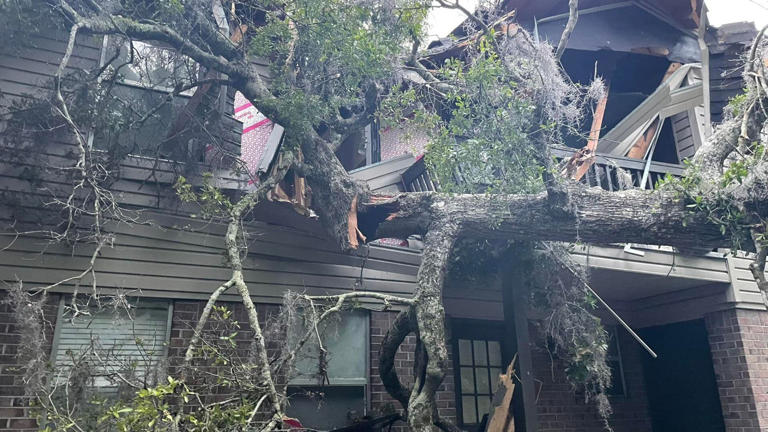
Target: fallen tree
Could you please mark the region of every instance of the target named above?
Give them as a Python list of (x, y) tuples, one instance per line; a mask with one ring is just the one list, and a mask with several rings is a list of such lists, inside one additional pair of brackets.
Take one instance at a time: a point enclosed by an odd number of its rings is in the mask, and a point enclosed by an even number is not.
[[(159, 44), (205, 68), (205, 78), (177, 84), (174, 94), (213, 83), (238, 90), (264, 115), (286, 128), (276, 168), (260, 178), (261, 188), (245, 193), (177, 184), (180, 195), (226, 221), (228, 260), (233, 276), (214, 291), (197, 329), (202, 330), (219, 295), (234, 285), (245, 303), (255, 335), (252, 362), (258, 396), (254, 411), (268, 405), (263, 431), (278, 429), (285, 410), (285, 395), (273, 376), (284, 366), (270, 367), (258, 317), (242, 275), (242, 223), (252, 208), (292, 169), (311, 189), (312, 206), (329, 235), (344, 252), (359, 248), (360, 234), (367, 239), (421, 235), (426, 243), (413, 299), (382, 298), (380, 294), (360, 292), (354, 296), (401, 303), (405, 308), (387, 337), (380, 370), (387, 389), (404, 408), (413, 431), (456, 428), (437, 415), (435, 393), (444, 377), (447, 361), (442, 290), (449, 259), (458, 241), (576, 242), (605, 243), (624, 242), (667, 245), (694, 252), (726, 245), (756, 252), (752, 273), (765, 296), (768, 286), (763, 276), (767, 251), (768, 171), (764, 133), (768, 100), (763, 31), (756, 40), (745, 63), (746, 94), (732, 107), (730, 115), (698, 152), (683, 180), (668, 179), (659, 190), (610, 192), (585, 187), (557, 176), (548, 147), (561, 141), (563, 130), (575, 127), (590, 104), (600, 99), (603, 89), (599, 80), (589, 88), (578, 88), (566, 81), (550, 46), (536, 42), (513, 24), (498, 32), (497, 25), (510, 17), (498, 10), (499, 4), (485, 5), (484, 14), (469, 14), (467, 43), (458, 58), (436, 65), (421, 48), (429, 2), (335, 2), (327, 8), (324, 1), (288, 2), (123, 2), (119, 5), (63, 0), (46, 3), (4, 2), (6, 17), (13, 13), (38, 26), (55, 25), (69, 32), (68, 48), (58, 68), (52, 110), (80, 143), (74, 192), (58, 201), (68, 209), (68, 228), (81, 214), (97, 218), (87, 239), (103, 246), (109, 238), (100, 228), (99, 217), (123, 217), (100, 178), (105, 169), (84, 141), (93, 120), (78, 118), (77, 100), (66, 89), (63, 74), (79, 34), (108, 35), (133, 43), (141, 41)], [(344, 140), (363, 129), (377, 116), (430, 131), (429, 163), (445, 192), (378, 195), (350, 177), (335, 153)], [(418, 334), (417, 380), (409, 390), (402, 386), (392, 368), (393, 354), (408, 333)], [(106, 90), (121, 67), (103, 67), (93, 73)], [(352, 297), (331, 296), (304, 300), (337, 309)], [(607, 384), (603, 375), (590, 377), (594, 397), (600, 398)], [(599, 325), (581, 324), (594, 334), (594, 347), (601, 341)], [(250, 60), (264, 58), (269, 65), (269, 77)], [(90, 190), (97, 199), (79, 199), (78, 190)], [(187, 363), (194, 357), (196, 340), (188, 348)], [(179, 414), (169, 423), (181, 428)], [(582, 289), (583, 277), (570, 282)], [(315, 325), (331, 314), (319, 313)], [(296, 353), (292, 350), (285, 358), (289, 363)], [(577, 25), (575, 13), (568, 26)], [(93, 272), (93, 263), (82, 275)]]

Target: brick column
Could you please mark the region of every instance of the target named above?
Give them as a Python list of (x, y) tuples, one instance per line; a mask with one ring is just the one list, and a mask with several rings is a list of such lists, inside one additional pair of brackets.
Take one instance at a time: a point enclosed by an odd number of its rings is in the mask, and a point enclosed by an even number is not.
[(768, 431), (768, 312), (742, 309), (731, 309), (707, 315), (705, 319), (716, 378), (726, 430), (730, 431), (747, 432)]
[[(400, 404), (389, 396), (380, 379), (378, 367), (379, 353), (384, 336), (392, 324), (397, 314), (396, 312), (385, 312), (371, 311), (370, 324), (371, 345), (370, 350), (370, 395), (372, 416), (377, 416), (402, 411)], [(456, 422), (456, 404), (450, 342), (448, 342), (449, 368), (436, 396), (437, 400), (439, 415), (444, 418)], [(395, 358), (395, 367), (402, 384), (409, 388), (413, 382), (413, 365), (415, 346), (415, 336), (410, 335), (400, 347)], [(397, 422), (392, 431), (406, 431), (407, 427), (401, 422)]]

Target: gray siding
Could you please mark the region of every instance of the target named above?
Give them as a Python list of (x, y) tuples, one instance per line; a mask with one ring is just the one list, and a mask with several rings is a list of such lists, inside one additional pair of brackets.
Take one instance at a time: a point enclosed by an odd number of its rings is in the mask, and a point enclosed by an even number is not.
[[(42, 138), (38, 137), (33, 142), (25, 143), (0, 141), (0, 149), (6, 156), (0, 164), (0, 189), (6, 202), (20, 200), (23, 207), (38, 208), (42, 202), (50, 201), (53, 195), (66, 195), (71, 183), (60, 168), (73, 166), (76, 152), (74, 139), (62, 129)], [(169, 161), (131, 155), (124, 160), (116, 173), (119, 179), (111, 186), (118, 200), (123, 205), (162, 210), (176, 211), (179, 206), (171, 187), (180, 173), (187, 175), (193, 181), (199, 181), (199, 173), (214, 169), (221, 178), (223, 187), (242, 187), (246, 181), (227, 174), (227, 162), (211, 161), (212, 165), (192, 164), (186, 165)], [(7, 114), (15, 102), (49, 96), (55, 73), (66, 47), (66, 34), (53, 32), (42, 32), (23, 47), (0, 47), (0, 115)], [(96, 68), (100, 62), (102, 42), (100, 37), (80, 34), (64, 75)], [(223, 129), (219, 137), (221, 145), (229, 152), (239, 152), (242, 124), (233, 118), (233, 114), (229, 108), (223, 115)], [(29, 176), (43, 168), (44, 172)], [(227, 106), (232, 109), (231, 101)]]
[[(413, 292), (420, 257), (417, 252), (404, 249), (371, 246), (359, 256), (342, 254), (326, 239), (303, 231), (261, 223), (251, 223), (249, 227), (249, 253), (244, 263), (244, 273), (254, 298), (260, 302), (279, 303), (287, 290), (315, 294), (335, 294), (356, 290), (370, 290), (397, 295), (409, 295)], [(154, 226), (142, 225), (122, 225), (110, 228), (117, 234), (115, 246), (104, 249), (96, 264), (97, 286), (108, 291), (121, 290), (130, 293), (153, 297), (190, 298), (205, 298), (231, 275), (224, 262), (223, 225), (205, 225), (204, 231), (177, 228), (203, 226), (198, 220), (157, 215)], [(45, 285), (76, 275), (88, 266), (91, 248), (47, 244), (44, 240), (25, 237), (16, 240), (0, 254), (0, 280), (11, 282), (21, 278), (27, 287)], [(73, 285), (65, 285), (56, 291), (71, 292)], [(224, 299), (235, 300), (234, 291), (229, 291)], [(83, 283), (91, 283), (88, 277)]]
[(732, 290), (731, 295), (732, 301), (736, 302), (740, 307), (749, 308), (765, 309), (761, 294), (749, 268), (751, 262), (751, 256), (740, 253), (735, 256), (729, 255), (727, 258), (731, 281)]

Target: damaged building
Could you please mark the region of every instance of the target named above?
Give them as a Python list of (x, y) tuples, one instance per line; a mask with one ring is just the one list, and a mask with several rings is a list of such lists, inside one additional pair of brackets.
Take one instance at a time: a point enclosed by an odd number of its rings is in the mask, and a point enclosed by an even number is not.
[[(659, 356), (653, 359), (608, 311), (599, 312), (611, 335), (608, 353), (614, 384), (609, 390), (614, 412), (609, 422), (615, 431), (758, 431), (768, 429), (768, 360), (765, 355), (768, 314), (748, 269), (749, 259), (720, 251), (690, 254), (668, 247), (625, 245), (575, 245), (572, 256), (590, 269), (592, 286)], [(583, 130), (552, 151), (570, 178), (607, 190), (652, 189), (665, 176), (682, 176), (684, 165), (720, 121), (726, 103), (740, 91), (739, 59), (757, 31), (748, 23), (710, 28), (702, 0), (580, 1), (579, 22), (562, 57), (563, 68), (574, 82), (587, 84), (599, 75), (607, 84), (606, 95), (586, 121)], [(191, 218), (172, 190), (178, 171), (174, 162), (132, 153), (123, 160), (114, 188), (122, 204), (141, 209), (149, 224), (111, 226), (118, 239), (97, 262), (100, 289), (136, 297), (143, 339), (154, 344), (153, 360), (176, 370), (212, 287), (227, 277), (222, 262), (224, 226)], [(439, 412), (466, 430), (483, 429), (500, 374), (516, 354), (519, 379), (513, 399), (517, 431), (600, 431), (604, 424), (594, 408), (567, 384), (562, 361), (549, 356), (527, 313), (515, 272), (497, 270), (481, 281), (447, 280), (443, 294), (449, 329), (450, 369), (437, 394)], [(277, 310), (287, 290), (320, 295), (344, 293), (360, 289), (400, 296), (412, 296), (421, 259), (419, 238), (388, 239), (361, 246), (361, 255), (345, 255), (327, 239), (317, 219), (293, 210), (306, 207), (307, 193), (298, 176), (253, 212), (244, 276), (261, 313)], [(398, 312), (367, 304), (343, 316), (326, 346), (330, 354), (326, 379), (318, 381), (307, 364), (307, 373), (292, 381), (290, 414), (310, 429), (334, 430), (377, 419), (399, 429), (398, 403), (388, 395), (379, 377), (378, 358), (383, 338)], [(362, 135), (349, 138), (336, 152), (353, 177), (382, 192), (439, 190), (423, 160), (428, 138), (421, 132), (371, 124)], [(51, 246), (41, 239), (21, 238), (0, 247), (0, 280), (46, 285), (71, 277), (89, 260), (90, 249)], [(44, 91), (64, 50), (65, 34), (41, 35), (19, 52), (0, 54), (0, 90), (11, 98)], [(45, 316), (52, 325), (46, 346), (52, 365), (66, 365), (67, 354), (97, 337), (103, 345), (116, 344), (126, 329), (116, 327), (109, 316), (93, 316), (85, 323), (63, 319), (64, 302), (78, 287), (64, 282), (51, 290)], [(253, 173), (271, 169), (284, 129), (259, 114), (244, 98), (230, 93), (226, 122), (233, 146)], [(0, 311), (0, 430), (37, 430), (37, 426), (23, 403), (25, 394), (15, 355), (21, 339), (6, 304)], [(558, 41), (568, 18), (568, 2), (552, 0), (509, 0), (510, 25), (522, 26), (541, 40)], [(0, 164), (0, 187), (4, 191), (42, 197), (42, 186), (28, 183), (19, 164)], [(83, 69), (104, 63), (105, 41), (78, 37), (73, 63)], [(428, 49), (436, 62), (456, 54), (465, 36), (459, 27), (452, 38), (434, 42)], [(416, 342), (407, 340), (396, 357), (396, 369), (406, 382), (411, 374)], [(54, 139), (40, 152), (59, 162), (71, 141)], [(2, 220), (9, 225), (31, 209), (8, 205)], [(241, 317), (246, 313), (231, 290), (220, 298)], [(231, 178), (226, 187), (247, 189), (254, 186), (241, 178)], [(150, 92), (139, 82), (122, 82), (127, 92)], [(306, 389), (323, 393), (323, 404), (305, 396)], [(136, 355), (138, 348), (127, 342), (124, 356)], [(210, 152), (200, 159), (210, 161), (218, 157)], [(242, 330), (242, 344), (251, 334)]]

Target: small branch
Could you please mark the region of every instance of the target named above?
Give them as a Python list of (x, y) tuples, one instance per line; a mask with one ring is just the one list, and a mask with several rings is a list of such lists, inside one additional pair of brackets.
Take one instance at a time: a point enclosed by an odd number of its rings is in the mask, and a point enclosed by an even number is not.
[(181, 372), (181, 380), (184, 381), (186, 377), (186, 373), (194, 355), (195, 350), (210, 315), (216, 302), (220, 296), (222, 294), (234, 285), (234, 279), (230, 279), (230, 280), (218, 287), (210, 296), (197, 322), (192, 338), (189, 343), (183, 360)]
[(565, 28), (562, 34), (555, 52), (555, 58), (559, 60), (562, 56), (566, 48), (569, 39), (574, 29), (578, 19), (578, 0), (569, 0), (569, 17)]

